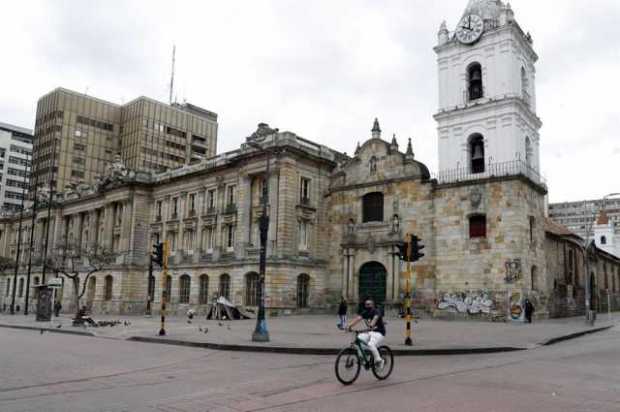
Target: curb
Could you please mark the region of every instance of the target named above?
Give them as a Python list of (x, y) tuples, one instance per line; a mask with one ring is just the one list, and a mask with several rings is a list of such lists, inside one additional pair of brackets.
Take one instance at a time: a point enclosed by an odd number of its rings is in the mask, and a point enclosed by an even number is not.
[(25, 330), (41, 331), (41, 330), (46, 332), (64, 334), (85, 336), (94, 337), (97, 336), (91, 332), (80, 331), (74, 330), (64, 330), (56, 328), (42, 327), (28, 326), (18, 325), (0, 324), (0, 328), (7, 328)]
[[(203, 342), (193, 342), (180, 340), (161, 338), (135, 336), (127, 339), (129, 341), (148, 343), (162, 344), (227, 351), (247, 352), (281, 354), (310, 355), (337, 355), (343, 348), (329, 348), (295, 347), (241, 345), (223, 344)], [(394, 356), (427, 356), (450, 355), (479, 354), (487, 354), (518, 351), (526, 350), (526, 348), (516, 347), (485, 347), (481, 348), (450, 348), (428, 349), (392, 349)]]
[(614, 324), (609, 326), (601, 327), (589, 330), (582, 331), (550, 339), (541, 343), (540, 346), (550, 346), (562, 342), (582, 337), (587, 335), (605, 331), (610, 329), (614, 327)]

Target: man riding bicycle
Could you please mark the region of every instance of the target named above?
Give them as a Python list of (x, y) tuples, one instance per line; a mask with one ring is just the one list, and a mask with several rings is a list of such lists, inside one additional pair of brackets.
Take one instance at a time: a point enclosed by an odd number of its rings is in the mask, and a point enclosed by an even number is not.
[(364, 303), (364, 308), (359, 315), (354, 318), (349, 324), (347, 330), (351, 330), (354, 326), (362, 320), (364, 320), (368, 327), (369, 331), (365, 333), (359, 334), (358, 338), (366, 344), (373, 355), (375, 363), (378, 369), (382, 369), (385, 363), (379, 353), (378, 348), (382, 343), (385, 337), (386, 331), (381, 312), (375, 307), (375, 303), (371, 298), (367, 298)]

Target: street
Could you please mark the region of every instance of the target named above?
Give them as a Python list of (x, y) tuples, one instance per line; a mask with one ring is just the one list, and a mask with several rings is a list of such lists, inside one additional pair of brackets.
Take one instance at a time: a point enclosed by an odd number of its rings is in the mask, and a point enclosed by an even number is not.
[(397, 357), (393, 376), (386, 382), (377, 382), (370, 373), (363, 373), (355, 385), (343, 388), (335, 379), (333, 367), (334, 357), (224, 352), (118, 340), (5, 329), (0, 329), (0, 412), (51, 411), (249, 411), (266, 410), (289, 411), (517, 411), (618, 411), (620, 407), (620, 329), (616, 327), (609, 331), (551, 346), (527, 351), (490, 355), (418, 357)]

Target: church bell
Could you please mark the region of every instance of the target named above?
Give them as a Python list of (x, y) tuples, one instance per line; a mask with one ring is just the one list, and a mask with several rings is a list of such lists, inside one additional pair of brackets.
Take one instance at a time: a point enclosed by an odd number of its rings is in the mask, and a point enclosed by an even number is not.
[(472, 160), (479, 160), (484, 158), (483, 150), (481, 144), (480, 146), (479, 144), (474, 147), (473, 157), (472, 155)]

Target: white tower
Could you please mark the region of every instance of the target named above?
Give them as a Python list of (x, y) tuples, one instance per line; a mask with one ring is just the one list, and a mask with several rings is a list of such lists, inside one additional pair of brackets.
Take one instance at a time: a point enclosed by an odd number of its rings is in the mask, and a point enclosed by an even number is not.
[(523, 32), (515, 20), (511, 6), (499, 0), (470, 0), (463, 16), (453, 32), (448, 31), (446, 23), (442, 23), (438, 35), (438, 44), (434, 49), (438, 56), (439, 88), (439, 111), (435, 116), (438, 126), (440, 175), (456, 169), (472, 175), (488, 176), (498, 170), (518, 169), (521, 173), (526, 169), (530, 178), (537, 179), (540, 169), (539, 148), (539, 130), (542, 124), (536, 113), (535, 64), (538, 58), (533, 49), (531, 36)]

